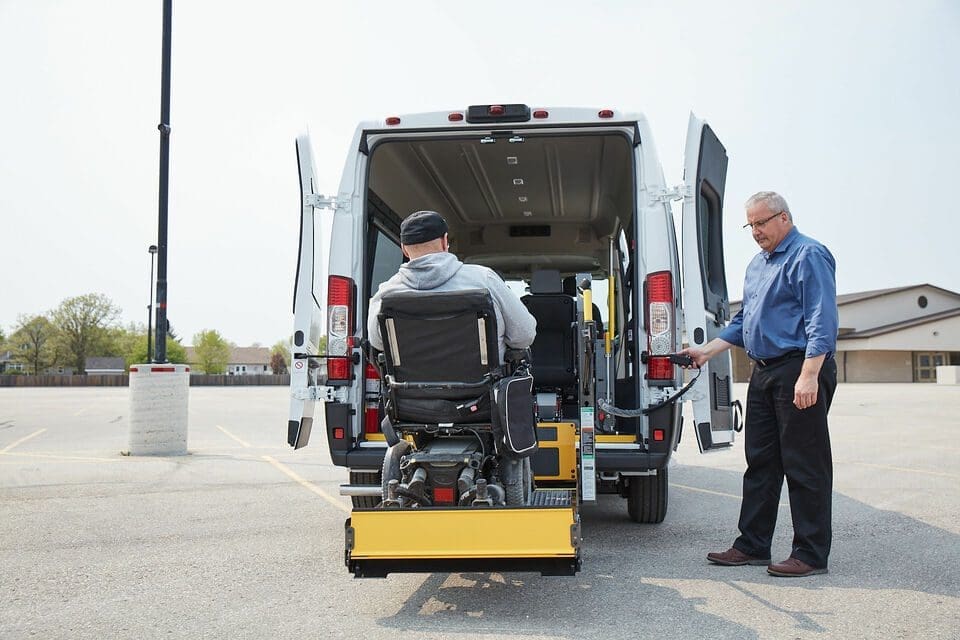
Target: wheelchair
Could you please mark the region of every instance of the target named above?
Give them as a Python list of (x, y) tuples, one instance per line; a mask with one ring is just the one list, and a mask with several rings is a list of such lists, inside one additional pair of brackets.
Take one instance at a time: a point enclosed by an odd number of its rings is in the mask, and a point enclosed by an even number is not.
[(374, 354), (381, 376), (381, 397), (385, 415), (381, 425), (388, 447), (382, 463), (382, 509), (446, 507), (470, 508), (528, 506), (534, 498), (534, 480), (529, 457), (537, 450), (535, 407), (529, 350), (509, 350), (501, 363), (498, 345), (497, 317), (489, 291), (481, 289), (450, 292), (401, 291), (383, 295), (378, 321), (385, 351)]

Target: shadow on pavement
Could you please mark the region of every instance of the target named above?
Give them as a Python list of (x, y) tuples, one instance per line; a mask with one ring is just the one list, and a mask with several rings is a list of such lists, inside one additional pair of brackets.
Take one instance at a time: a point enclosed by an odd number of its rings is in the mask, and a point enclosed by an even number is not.
[[(531, 574), (433, 574), (426, 579), (395, 615), (379, 620), (379, 625), (408, 631), (553, 636), (568, 638), (631, 638), (662, 635), (672, 637), (757, 638), (757, 630), (730, 620), (738, 617), (712, 614), (722, 602), (705, 606), (707, 598), (686, 596), (663, 583), (692, 581), (718, 599), (725, 597), (748, 598), (771, 616), (788, 616), (793, 626), (783, 632), (825, 633), (826, 629), (814, 619), (832, 615), (832, 611), (804, 610), (776, 603), (756, 591), (775, 596), (780, 588), (902, 590), (957, 597), (960, 587), (955, 568), (960, 566), (960, 536), (895, 512), (881, 510), (834, 493), (834, 535), (830, 574), (801, 579), (779, 579), (768, 576), (764, 567), (717, 567), (705, 561), (707, 551), (726, 549), (736, 535), (739, 499), (671, 486), (668, 518), (660, 525), (637, 525), (627, 520), (625, 502), (616, 496), (602, 496), (598, 503), (583, 508), (583, 570), (575, 578), (547, 577)], [(740, 473), (680, 465), (671, 469), (671, 483), (739, 496), (741, 479)], [(774, 561), (789, 554), (792, 531), (788, 508), (781, 508), (773, 550)]]

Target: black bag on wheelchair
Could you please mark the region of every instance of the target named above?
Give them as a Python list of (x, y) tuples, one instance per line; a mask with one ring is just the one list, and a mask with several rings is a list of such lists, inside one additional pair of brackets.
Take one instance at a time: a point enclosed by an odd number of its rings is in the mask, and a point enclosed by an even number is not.
[(521, 458), (531, 456), (537, 449), (533, 388), (533, 377), (528, 374), (504, 377), (493, 384), (493, 395), (492, 422), (496, 443), (500, 454), (508, 457)]

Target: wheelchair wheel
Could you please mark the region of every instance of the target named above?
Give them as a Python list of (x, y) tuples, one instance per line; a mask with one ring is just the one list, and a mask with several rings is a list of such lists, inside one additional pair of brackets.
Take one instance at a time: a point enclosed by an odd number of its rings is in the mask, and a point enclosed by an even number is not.
[(533, 474), (529, 457), (518, 460), (514, 459), (506, 460), (501, 474), (504, 485), (506, 506), (525, 506), (531, 502), (533, 487)]
[(401, 440), (396, 444), (388, 447), (384, 457), (381, 474), (382, 499), (387, 500), (387, 490), (388, 484), (391, 479), (396, 479), (402, 482), (402, 476), (400, 468), (401, 457), (409, 453), (412, 447), (410, 443), (405, 440)]

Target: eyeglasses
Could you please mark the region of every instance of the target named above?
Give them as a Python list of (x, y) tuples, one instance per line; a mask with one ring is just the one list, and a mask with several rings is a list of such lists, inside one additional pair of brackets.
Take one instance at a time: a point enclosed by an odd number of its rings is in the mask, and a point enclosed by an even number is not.
[(742, 229), (749, 229), (753, 230), (761, 228), (769, 222), (785, 212), (781, 211), (763, 220), (757, 222), (744, 224)]

